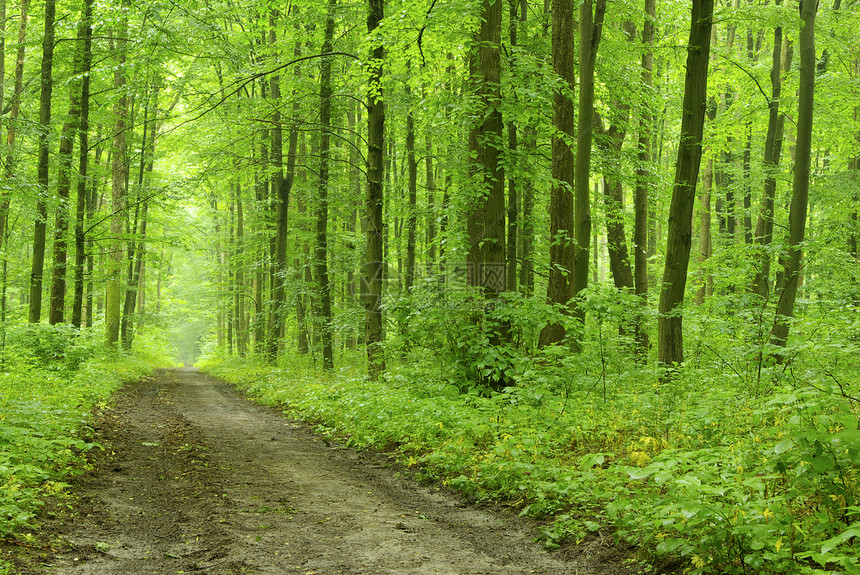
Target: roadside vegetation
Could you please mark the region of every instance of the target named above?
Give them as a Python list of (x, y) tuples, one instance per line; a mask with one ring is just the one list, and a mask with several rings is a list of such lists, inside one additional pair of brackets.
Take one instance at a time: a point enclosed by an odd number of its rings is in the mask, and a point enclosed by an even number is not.
[[(860, 323), (823, 304), (806, 307), (807, 317), (793, 326), (799, 337), (790, 344), (782, 365), (769, 360), (768, 332), (742, 314), (728, 315), (713, 307), (687, 314), (690, 358), (671, 381), (663, 382), (655, 367), (630, 361), (630, 340), (618, 335), (624, 307), (616, 293), (591, 293), (590, 304), (599, 314), (583, 354), (570, 354), (552, 346), (527, 355), (512, 345), (502, 349), (478, 345), (490, 336), (481, 329), (496, 322), (458, 322), (464, 314), (429, 305), (411, 315), (409, 337), (390, 336), (388, 372), (378, 381), (368, 381), (361, 357), (346, 350), (340, 370), (322, 371), (305, 356), (286, 356), (277, 368), (249, 359), (209, 357), (203, 368), (232, 382), (263, 403), (276, 406), (354, 447), (388, 451), (423, 478), (440, 481), (480, 501), (504, 502), (542, 521), (538, 536), (550, 548), (601, 534), (640, 547), (642, 564), (678, 573), (856, 573), (860, 524), (858, 495), (860, 384)], [(508, 307), (515, 330), (525, 339), (535, 337), (551, 308), (523, 299)], [(474, 381), (501, 376), (512, 384), (497, 392)], [(718, 303), (725, 308), (742, 295), (730, 295)], [(488, 350), (477, 361), (469, 349)]]
[[(111, 394), (125, 382), (138, 378), (159, 365), (165, 365), (167, 355), (163, 344), (142, 334), (134, 354), (105, 348), (103, 330), (78, 329), (67, 326), (20, 324), (6, 327), (0, 352), (0, 538), (7, 537), (33, 525), (34, 519), (48, 497), (63, 498), (69, 477), (87, 468), (87, 451), (101, 447), (95, 442), (90, 424), (93, 410), (106, 406)], [(5, 566), (0, 558), (0, 574)]]

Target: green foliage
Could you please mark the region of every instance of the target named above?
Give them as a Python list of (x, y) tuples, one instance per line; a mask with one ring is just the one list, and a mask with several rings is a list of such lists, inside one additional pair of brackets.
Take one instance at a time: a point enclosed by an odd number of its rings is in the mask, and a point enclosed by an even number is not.
[(4, 370), (0, 377), (0, 536), (5, 536), (30, 524), (45, 498), (51, 496), (61, 496), (66, 486), (65, 479), (84, 468), (86, 451), (99, 447), (92, 439), (92, 430), (88, 425), (90, 413), (94, 406), (102, 404), (122, 383), (140, 376), (165, 360), (157, 348), (151, 347), (145, 352), (131, 356), (105, 350), (93, 342), (101, 339), (101, 331), (81, 330), (57, 326), (31, 325), (14, 328), (10, 333)]

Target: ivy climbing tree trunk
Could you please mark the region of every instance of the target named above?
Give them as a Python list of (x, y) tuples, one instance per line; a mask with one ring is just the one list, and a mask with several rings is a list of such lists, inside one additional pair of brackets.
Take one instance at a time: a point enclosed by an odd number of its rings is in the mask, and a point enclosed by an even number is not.
[(707, 101), (707, 79), (714, 0), (693, 0), (689, 41), (687, 51), (685, 89), (682, 110), (681, 130), (667, 233), (667, 250), (659, 306), (658, 329), (658, 361), (669, 369), (683, 361), (682, 305), (685, 291), (691, 246), (692, 226), (692, 213), (702, 151), (702, 139)]
[[(770, 343), (780, 347), (786, 346), (790, 328), (790, 321), (793, 316), (800, 274), (802, 270), (802, 246), (805, 236), (810, 178), (815, 77), (816, 60), (814, 31), (818, 0), (800, 0), (800, 16), (802, 24), (798, 43), (800, 60), (798, 98), (797, 131), (792, 198), (789, 216), (789, 238), (788, 253), (783, 259), (782, 281), (777, 288), (779, 296), (777, 313), (771, 333)], [(777, 353), (774, 358), (781, 361), (781, 355)]]
[(29, 318), (30, 323), (39, 323), (41, 316), (43, 275), (46, 244), (47, 216), (47, 204), (49, 189), (49, 157), (51, 102), (53, 83), (52, 75), (55, 31), (54, 25), (56, 6), (55, 0), (45, 0), (45, 22), (42, 51), (39, 134), (37, 173), (38, 182), (36, 212), (34, 227), (33, 252), (30, 280), (30, 295)]
[[(370, 71), (367, 95), (368, 132), (367, 137), (367, 176), (368, 186), (365, 205), (366, 243), (362, 284), (362, 294), (365, 310), (365, 337), (369, 379), (376, 380), (385, 369), (385, 362), (382, 345), (384, 335), (382, 317), (383, 265), (383, 211), (384, 201), (383, 192), (384, 170), (383, 158), (385, 126), (385, 111), (382, 86), (382, 68), (385, 55), (384, 48), (379, 39), (375, 39), (368, 67)], [(368, 0), (367, 30), (372, 37), (384, 17), (384, 0)]]

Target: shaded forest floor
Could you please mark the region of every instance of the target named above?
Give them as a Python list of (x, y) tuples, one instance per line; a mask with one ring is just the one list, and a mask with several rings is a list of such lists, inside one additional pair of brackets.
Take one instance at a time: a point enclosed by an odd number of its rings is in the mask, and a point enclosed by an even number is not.
[(304, 425), (284, 418), (279, 412), (251, 403), (222, 381), (191, 369), (161, 371), (120, 391), (112, 408), (98, 416), (95, 439), (107, 448), (94, 456), (92, 470), (72, 481), (72, 510), (57, 506), (35, 536), (4, 544), (3, 555), (13, 560), (21, 574), (156, 574), (179, 573), (230, 574), (248, 573), (381, 574), (618, 574), (635, 572), (636, 562), (598, 535), (585, 542), (549, 553), (534, 541), (535, 523), (504, 508), (477, 508), (447, 490), (417, 482), (383, 455), (356, 451), (317, 437)]

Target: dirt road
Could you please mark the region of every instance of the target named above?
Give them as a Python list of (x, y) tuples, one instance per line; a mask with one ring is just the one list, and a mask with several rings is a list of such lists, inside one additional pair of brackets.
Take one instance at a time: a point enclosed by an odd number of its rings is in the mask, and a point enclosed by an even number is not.
[(576, 558), (547, 553), (534, 540), (533, 526), (512, 513), (471, 508), (449, 492), (405, 478), (379, 456), (367, 455), (318, 439), (303, 426), (271, 410), (251, 403), (225, 383), (192, 369), (159, 371), (153, 377), (127, 387), (118, 397), (115, 407), (99, 418), (97, 433), (109, 452), (96, 457), (94, 470), (74, 481), (73, 490), (80, 501), (70, 518), (45, 525), (53, 544), (30, 557), (21, 572), (58, 575), (165, 574), (435, 574), (613, 574), (627, 571), (610, 549)]

